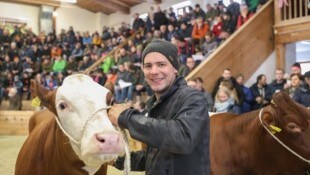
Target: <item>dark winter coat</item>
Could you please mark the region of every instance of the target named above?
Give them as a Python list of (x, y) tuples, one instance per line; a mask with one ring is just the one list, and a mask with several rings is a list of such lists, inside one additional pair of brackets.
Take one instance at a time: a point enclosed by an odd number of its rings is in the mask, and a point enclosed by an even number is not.
[[(154, 95), (148, 102), (147, 107), (148, 112), (145, 116), (140, 114), (135, 110), (129, 109), (121, 113), (118, 122), (120, 127), (128, 129), (133, 138), (147, 144), (148, 146), (147, 150), (132, 153), (132, 171), (145, 171), (147, 175), (208, 175), (210, 170), (209, 153), (209, 118), (207, 108), (207, 102), (205, 96), (198, 91), (192, 88), (187, 86), (183, 77), (177, 77), (174, 85), (167, 90), (157, 101)], [(115, 166), (122, 169), (122, 159), (117, 159)]]

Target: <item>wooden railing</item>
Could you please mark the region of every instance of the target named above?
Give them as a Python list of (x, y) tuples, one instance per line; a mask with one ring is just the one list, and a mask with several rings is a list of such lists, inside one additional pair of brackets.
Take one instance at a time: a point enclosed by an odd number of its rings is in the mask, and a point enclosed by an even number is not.
[(274, 1), (275, 15), (275, 24), (277, 25), (283, 23), (289, 23), (293, 22), (294, 23), (304, 21), (306, 21), (310, 19), (310, 0), (284, 0), (284, 2), (282, 6), (280, 6), (279, 1), (281, 2), (283, 0), (277, 0)]

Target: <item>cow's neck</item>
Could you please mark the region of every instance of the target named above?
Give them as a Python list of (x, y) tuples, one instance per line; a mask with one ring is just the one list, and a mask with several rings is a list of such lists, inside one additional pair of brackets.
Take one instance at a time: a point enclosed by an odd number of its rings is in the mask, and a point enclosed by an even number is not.
[[(82, 169), (85, 165), (84, 164), (78, 157), (75, 153), (71, 146), (69, 139), (66, 137), (58, 126), (55, 120), (54, 120), (53, 124), (55, 129), (54, 140), (54, 145), (53, 145), (55, 152), (54, 150), (54, 155), (56, 158), (56, 160), (60, 160), (63, 162), (67, 162), (61, 165), (65, 167), (61, 170), (63, 171), (67, 171), (66, 170), (70, 171), (74, 170), (79, 171), (75, 173), (77, 174), (81, 174), (82, 173), (86, 175), (87, 174), (89, 174), (86, 171)], [(68, 172), (68, 174), (75, 174), (71, 172), (70, 172)], [(67, 174), (66, 173), (62, 173), (65, 174)], [(77, 168), (78, 167), (79, 167), (81, 168)]]

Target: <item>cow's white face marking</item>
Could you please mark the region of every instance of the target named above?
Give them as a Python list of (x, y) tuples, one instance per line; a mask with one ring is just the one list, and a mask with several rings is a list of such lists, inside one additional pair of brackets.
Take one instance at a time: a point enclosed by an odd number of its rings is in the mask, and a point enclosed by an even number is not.
[(78, 74), (67, 77), (64, 81), (62, 86), (58, 88), (55, 103), (58, 116), (62, 126), (73, 139), (79, 142), (79, 145), (70, 140), (72, 147), (81, 160), (88, 166), (93, 167), (97, 167), (106, 162), (116, 159), (118, 155), (124, 153), (124, 142), (119, 131), (117, 131), (111, 123), (107, 116), (107, 111), (106, 107), (110, 104), (107, 104), (106, 99), (109, 90), (93, 81), (90, 77), (81, 74)]

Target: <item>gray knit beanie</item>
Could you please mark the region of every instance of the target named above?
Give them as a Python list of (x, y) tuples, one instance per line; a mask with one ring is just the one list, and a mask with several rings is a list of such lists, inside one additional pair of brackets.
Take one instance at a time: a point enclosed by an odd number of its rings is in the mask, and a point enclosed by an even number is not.
[(147, 54), (151, 52), (158, 52), (162, 54), (166, 57), (176, 70), (180, 69), (179, 68), (178, 51), (178, 50), (176, 46), (170, 42), (163, 40), (157, 39), (153, 39), (152, 42), (147, 45), (142, 54), (142, 62), (144, 65), (144, 59)]

